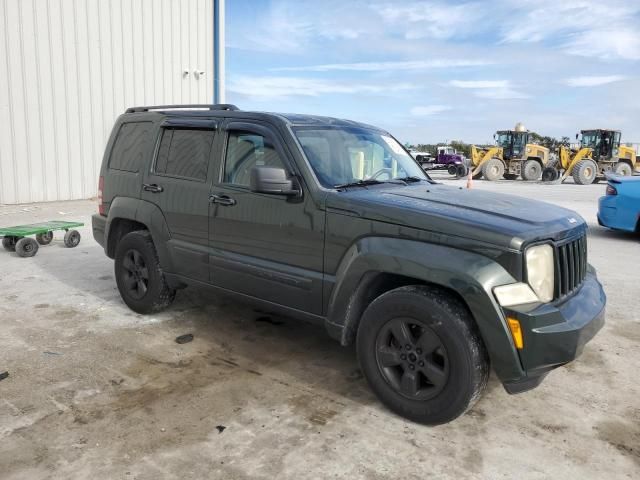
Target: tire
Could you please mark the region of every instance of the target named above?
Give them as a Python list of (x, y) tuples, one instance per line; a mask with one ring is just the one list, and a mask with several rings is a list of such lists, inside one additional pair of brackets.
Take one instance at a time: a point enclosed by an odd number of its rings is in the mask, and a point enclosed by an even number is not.
[(588, 159), (579, 161), (573, 168), (572, 175), (575, 183), (581, 185), (588, 185), (592, 183), (596, 177), (597, 173), (597, 164), (592, 160)]
[(17, 241), (15, 245), (15, 251), (18, 255), (18, 256), (26, 258), (35, 256), (39, 248), (38, 242), (34, 239), (30, 237), (24, 237)]
[(454, 164), (448, 166), (447, 171), (449, 175), (456, 175), (457, 171), (456, 165)]
[(614, 169), (614, 173), (617, 175), (622, 176), (629, 176), (633, 175), (633, 170), (632, 168), (628, 163), (624, 162), (619, 162), (615, 165)]
[(502, 178), (504, 174), (505, 168), (504, 163), (499, 159), (495, 158), (491, 158), (484, 163), (482, 167), (482, 173), (485, 179), (492, 181), (496, 181)]
[(115, 259), (115, 275), (118, 288), (123, 300), (131, 310), (141, 314), (146, 314), (160, 311), (166, 308), (173, 302), (176, 292), (168, 286), (160, 264), (154, 244), (150, 233), (145, 230), (130, 232), (122, 238), (117, 245)]
[(36, 241), (41, 245), (47, 245), (51, 243), (53, 239), (53, 231), (49, 231), (45, 233), (36, 234)]
[(19, 239), (18, 237), (9, 236), (5, 236), (2, 240), (2, 245), (5, 250), (9, 251), (14, 252), (16, 244)]
[(378, 397), (390, 410), (413, 421), (429, 425), (436, 425), (451, 421), (466, 412), (479, 398), (487, 383), (489, 372), (489, 358), (473, 319), (464, 304), (444, 290), (419, 286), (405, 286), (388, 292), (375, 299), (364, 312), (357, 333), (357, 352), (362, 371), (369, 384)]
[(456, 174), (455, 174), (457, 178), (462, 178), (467, 177), (469, 172), (469, 168), (465, 165), (464, 164), (460, 164), (456, 166)]
[(522, 174), (523, 180), (528, 181), (536, 181), (540, 179), (542, 171), (542, 166), (537, 160), (531, 159), (525, 161), (522, 168)]
[(505, 173), (504, 176), (505, 179), (510, 180), (516, 180), (518, 177), (518, 175), (516, 174)]
[(552, 167), (545, 167), (542, 172), (542, 176), (541, 177), (543, 182), (551, 182), (557, 180), (559, 177), (559, 171)]
[(74, 248), (80, 243), (81, 237), (80, 233), (76, 230), (70, 230), (65, 233), (64, 238), (64, 243), (67, 248)]

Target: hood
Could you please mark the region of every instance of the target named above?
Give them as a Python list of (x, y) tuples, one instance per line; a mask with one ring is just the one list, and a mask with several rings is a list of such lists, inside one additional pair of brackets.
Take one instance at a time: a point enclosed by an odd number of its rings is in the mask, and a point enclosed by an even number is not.
[(327, 207), (340, 210), (348, 214), (373, 220), (396, 224), (439, 233), (473, 239), (503, 247), (520, 250), (524, 244), (546, 239), (560, 240), (572, 235), (579, 229), (584, 231), (587, 225), (578, 214), (570, 210), (547, 203), (516, 196), (435, 184), (420, 183), (406, 186), (390, 185), (353, 188), (330, 195), (327, 199)]

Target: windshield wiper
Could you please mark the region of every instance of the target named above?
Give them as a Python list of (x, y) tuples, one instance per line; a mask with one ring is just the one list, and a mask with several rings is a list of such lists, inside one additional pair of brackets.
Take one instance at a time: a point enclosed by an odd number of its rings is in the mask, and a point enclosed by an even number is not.
[(380, 184), (385, 183), (385, 182), (374, 179), (366, 179), (364, 180), (358, 180), (358, 181), (341, 184), (335, 185), (334, 188), (338, 189), (356, 186), (363, 186)]
[[(370, 179), (359, 180), (352, 182), (343, 184), (335, 185), (334, 188), (339, 189), (348, 187), (359, 186), (364, 186), (382, 184), (390, 184), (407, 185), (407, 182), (419, 181), (420, 179), (417, 177), (406, 177), (409, 179), (403, 178), (393, 178), (395, 179), (380, 181), (382, 180)], [(415, 180), (412, 179), (415, 178)]]
[(398, 180), (403, 181), (408, 183), (412, 183), (419, 182), (426, 179), (423, 179), (416, 176), (406, 176), (408, 177), (404, 177), (394, 178), (394, 180)]

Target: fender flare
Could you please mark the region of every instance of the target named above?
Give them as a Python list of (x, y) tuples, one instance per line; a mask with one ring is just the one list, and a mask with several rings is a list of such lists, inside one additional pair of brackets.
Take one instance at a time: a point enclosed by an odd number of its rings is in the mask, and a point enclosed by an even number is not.
[(344, 345), (349, 344), (359, 325), (361, 311), (358, 307), (358, 301), (376, 274), (387, 273), (409, 277), (454, 291), (463, 300), (473, 316), (490, 356), (493, 368), (502, 381), (521, 378), (524, 373), (502, 310), (493, 296), (492, 290), (494, 286), (512, 283), (516, 281), (503, 267), (487, 256), (446, 246), (402, 239), (381, 237), (367, 237), (359, 240), (348, 249), (341, 262), (336, 273), (337, 280), (330, 297), (326, 322), (328, 331)]
[(150, 232), (161, 264), (164, 269), (169, 272), (173, 271), (173, 267), (172, 260), (167, 247), (167, 242), (171, 237), (164, 215), (158, 206), (150, 202), (144, 200), (126, 197), (116, 197), (111, 203), (105, 228), (105, 239), (107, 239), (105, 246), (105, 251), (108, 251), (108, 242), (111, 226), (114, 220), (119, 219), (131, 220), (145, 225)]

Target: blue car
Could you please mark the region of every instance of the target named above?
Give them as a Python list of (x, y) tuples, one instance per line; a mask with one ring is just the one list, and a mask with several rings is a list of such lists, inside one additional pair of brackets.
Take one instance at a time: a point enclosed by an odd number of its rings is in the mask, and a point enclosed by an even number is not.
[(608, 182), (606, 189), (606, 195), (599, 199), (598, 223), (603, 226), (613, 229), (634, 232), (640, 232), (640, 176), (611, 176), (607, 178)]

